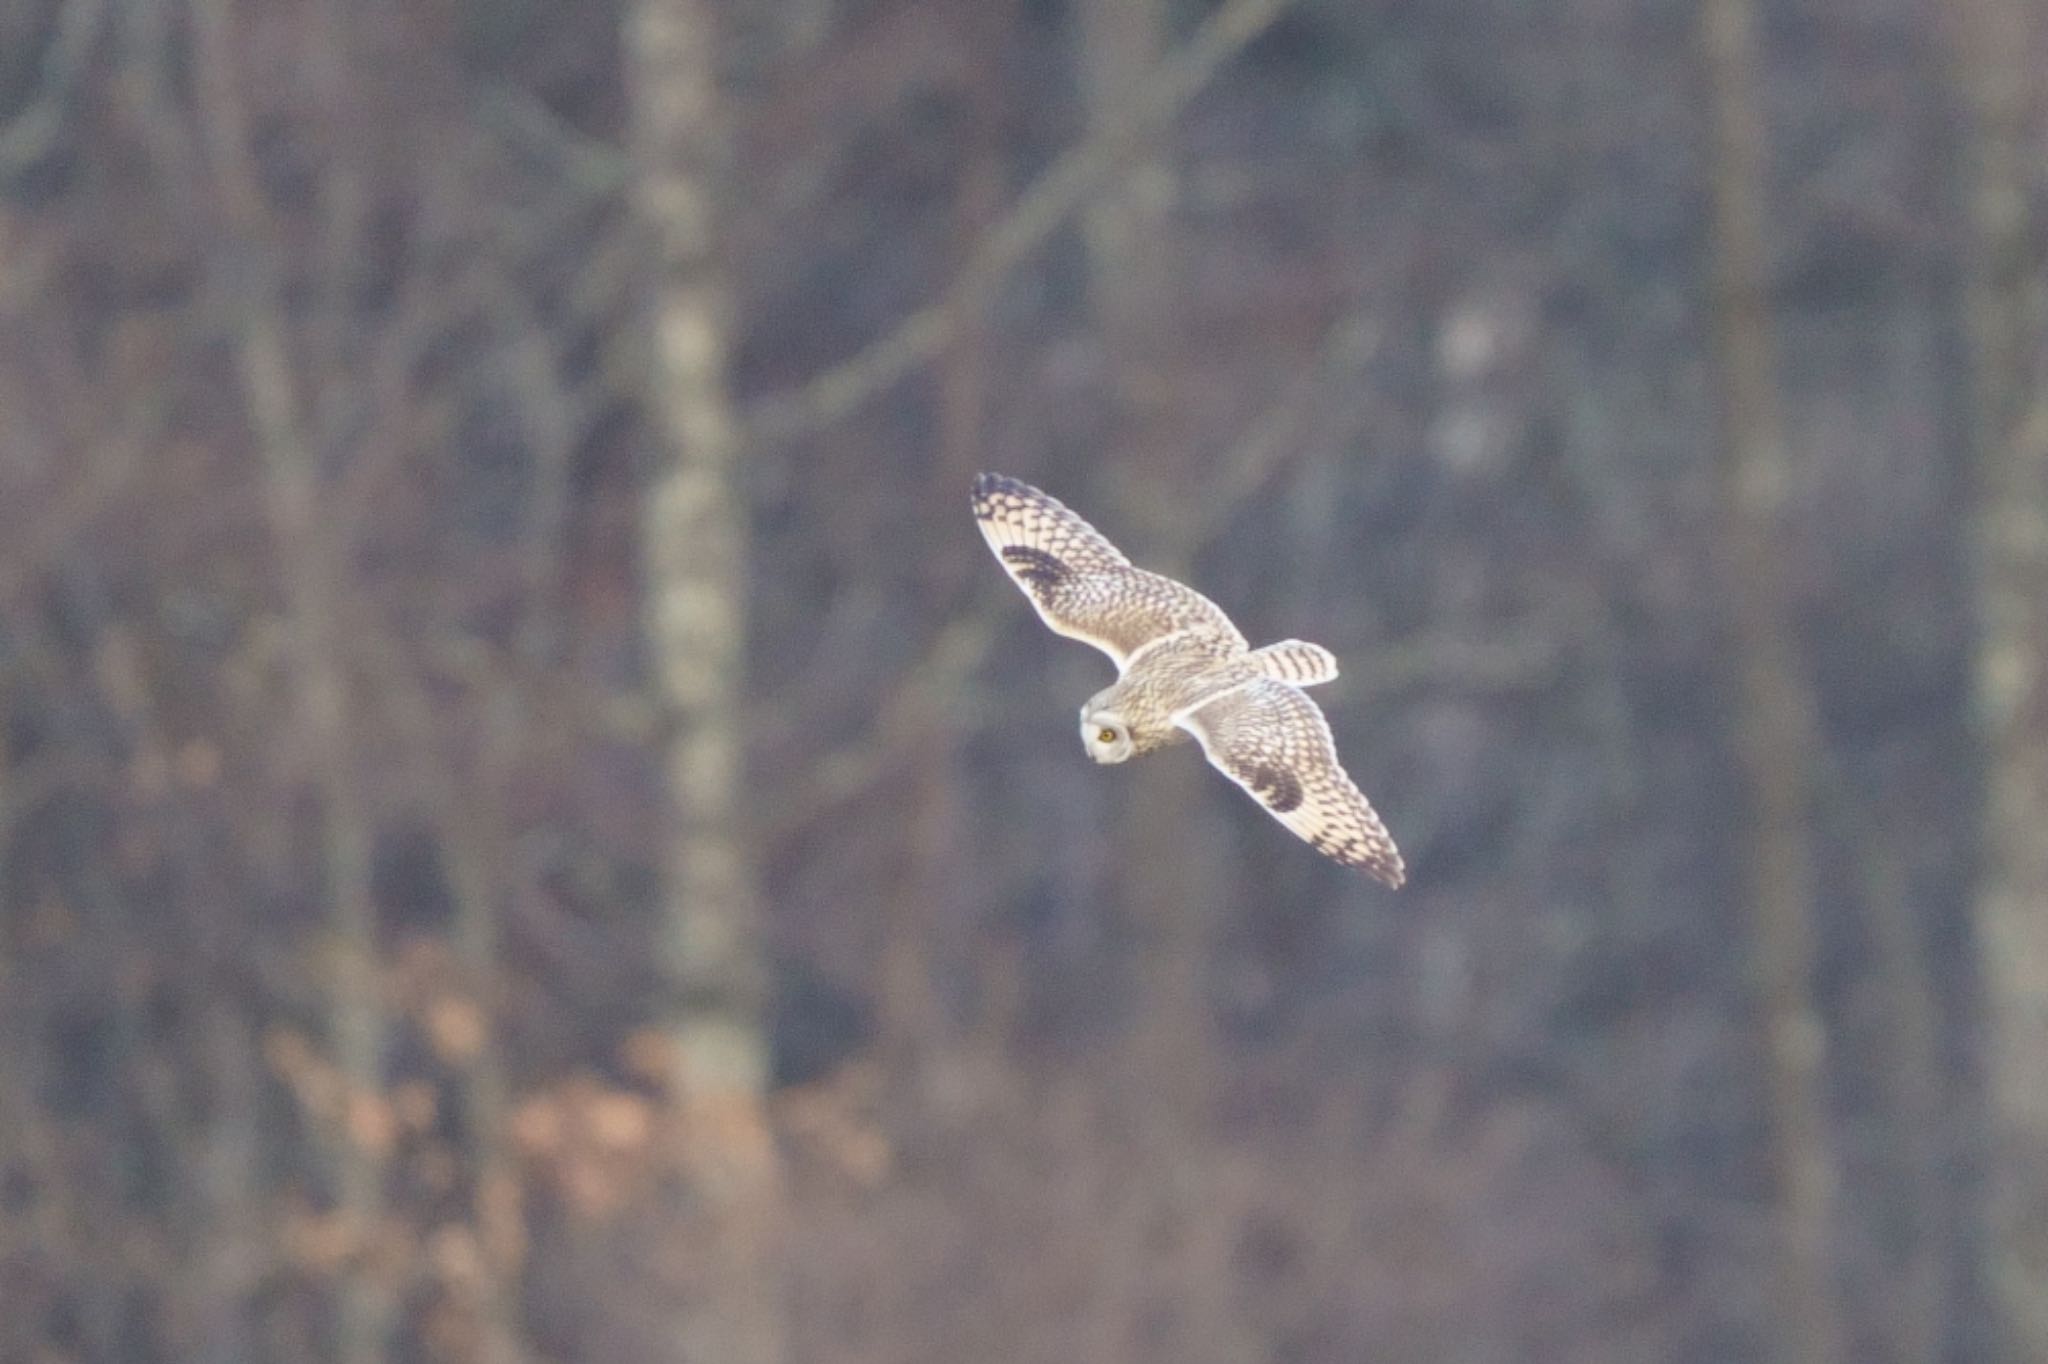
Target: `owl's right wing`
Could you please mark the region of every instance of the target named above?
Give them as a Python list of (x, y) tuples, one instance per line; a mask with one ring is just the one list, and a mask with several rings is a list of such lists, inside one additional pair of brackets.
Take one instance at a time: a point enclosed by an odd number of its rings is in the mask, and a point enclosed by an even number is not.
[(974, 482), (971, 505), (979, 527), (1002, 566), (1032, 602), (1042, 620), (1056, 633), (1092, 644), (1110, 656), (1121, 672), (1138, 648), (1171, 633), (1192, 629), (1215, 633), (1243, 648), (1246, 642), (1221, 608), (1185, 584), (1138, 568), (1077, 513), (1035, 487), (1005, 476), (983, 473)]
[(1195, 736), (1212, 764), (1255, 797), (1274, 817), (1325, 855), (1345, 865), (1360, 868), (1394, 889), (1405, 881), (1405, 867), (1392, 838), (1370, 803), (1342, 767), (1327, 720), (1314, 700), (1294, 685), (1263, 677), (1238, 685), (1175, 717), (1175, 722)]

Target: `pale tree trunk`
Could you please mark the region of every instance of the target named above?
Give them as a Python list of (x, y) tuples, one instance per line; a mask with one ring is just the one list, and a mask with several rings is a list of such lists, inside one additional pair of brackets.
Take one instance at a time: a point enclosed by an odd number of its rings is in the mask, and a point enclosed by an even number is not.
[[(1169, 303), (1163, 283), (1172, 277), (1165, 236), (1174, 189), (1171, 168), (1163, 158), (1151, 153), (1134, 159), (1117, 185), (1098, 191), (1083, 211), (1093, 303), (1109, 344), (1120, 397), (1126, 405), (1157, 397), (1156, 351), (1167, 338), (1160, 315)], [(1127, 143), (1144, 136), (1144, 121), (1133, 97), (1153, 76), (1166, 52), (1163, 0), (1082, 0), (1075, 11), (1080, 27), (1079, 63), (1092, 137), (1111, 143)]]
[[(1084, 211), (1091, 301), (1103, 347), (1111, 407), (1107, 448), (1096, 480), (1127, 550), (1155, 570), (1186, 576), (1185, 501), (1196, 484), (1187, 434), (1175, 420), (1171, 370), (1176, 346), (1178, 310), (1170, 288), (1176, 247), (1171, 223), (1172, 171), (1156, 147), (1145, 147), (1117, 187), (1102, 191)], [(1206, 1097), (1208, 1030), (1203, 988), (1208, 942), (1206, 860), (1192, 827), (1207, 778), (1198, 754), (1179, 747), (1113, 775), (1120, 785), (1116, 867), (1122, 904), (1143, 943), (1135, 1060), (1149, 1087), (1182, 1120), (1192, 1120)], [(1080, 66), (1093, 139), (1128, 144), (1145, 135), (1131, 97), (1153, 77), (1167, 48), (1163, 6), (1156, 0), (1085, 0), (1077, 6)]]
[(1825, 1035), (1810, 992), (1815, 951), (1814, 776), (1820, 749), (1817, 715), (1792, 628), (1783, 553), (1785, 498), (1794, 473), (1779, 408), (1767, 298), (1764, 205), (1766, 153), (1752, 4), (1747, 0), (1709, 0), (1702, 12), (1702, 51), (1711, 118), (1712, 260), (1711, 325), (1722, 430), (1722, 586), (1729, 598), (1738, 676), (1734, 734), (1749, 793), (1748, 892), (1781, 1251), (1772, 1276), (1779, 1292), (1779, 1355), (1798, 1364), (1825, 1364), (1841, 1358), (1842, 1333), (1831, 1256), (1835, 1168), (1826, 1114)]
[[(879, 1010), (880, 1033), (898, 1057), (927, 1056), (943, 1025), (932, 975), (951, 964), (947, 952), (958, 937), (948, 926), (968, 922), (966, 898), (977, 880), (960, 820), (959, 759), (953, 743), (924, 743), (916, 748), (908, 874), (892, 909)], [(965, 105), (965, 157), (953, 212), (956, 270), (965, 269), (1002, 212), (1005, 183), (1002, 134), (1007, 93), (1001, 56), (1015, 35), (1013, 0), (980, 0), (961, 16), (965, 55), (958, 92)], [(938, 419), (940, 438), (931, 486), (953, 490), (968, 488), (986, 450), (993, 345), (985, 297), (964, 301), (957, 335), (938, 364)], [(958, 534), (959, 499), (932, 498), (929, 504), (928, 541), (921, 557), (923, 596), (929, 602), (954, 602), (985, 566), (979, 546)], [(986, 1028), (1001, 1038), (1017, 995), (1015, 961), (1004, 951), (979, 964)], [(930, 685), (927, 676), (909, 678), (908, 686)]]
[[(1153, 1171), (1167, 1171), (1212, 1140), (1219, 1043), (1208, 988), (1218, 913), (1230, 899), (1223, 850), (1207, 838), (1200, 819), (1219, 782), (1192, 741), (1098, 777), (1116, 783), (1117, 827), (1112, 861), (1121, 910), (1131, 917), (1139, 947), (1135, 1028), (1117, 1057), (1119, 1092), (1108, 1097), (1113, 1110), (1125, 1110), (1139, 1158)], [(1126, 549), (1151, 569), (1190, 578), (1201, 489), (1214, 483), (1200, 463), (1204, 444), (1187, 419), (1184, 385), (1191, 380), (1174, 282), (1182, 252), (1173, 221), (1174, 172), (1169, 154), (1154, 146), (1135, 159), (1122, 185), (1091, 202), (1084, 217), (1092, 300), (1110, 379), (1111, 417), (1106, 466), (1098, 480)], [(1155, 0), (1086, 0), (1078, 7), (1092, 136), (1113, 142), (1145, 135), (1133, 118), (1130, 94), (1153, 80), (1167, 50), (1164, 6)], [(1160, 1253), (1149, 1217), (1126, 1217), (1107, 1222), (1120, 1309), (1104, 1314), (1100, 1354), (1113, 1358), (1157, 1306), (1149, 1301), (1146, 1268)], [(1221, 1357), (1249, 1357), (1259, 1350), (1230, 1301), (1210, 1294), (1185, 1303), (1163, 1329), (1203, 1340)], [(1177, 1197), (1173, 1181), (1154, 1177), (1140, 1182), (1146, 1197), (1170, 1205)], [(1204, 1255), (1215, 1239), (1194, 1237), (1176, 1255)], [(1228, 1275), (1229, 1266), (1212, 1263), (1195, 1272), (1211, 1283)]]
[(204, 1061), (211, 1093), (210, 1113), (197, 1135), (193, 1198), (195, 1223), (202, 1229), (184, 1273), (184, 1295), (202, 1356), (219, 1364), (236, 1364), (255, 1357), (247, 1304), (271, 1249), (263, 1233), (262, 1197), (252, 1173), (261, 1167), (259, 1063), (247, 1023), (231, 998), (217, 995), (204, 1004), (200, 1024)]
[[(1217, 484), (1204, 458), (1214, 446), (1191, 422), (1188, 385), (1200, 381), (1184, 336), (1186, 316), (1177, 291), (1186, 252), (1174, 222), (1176, 175), (1167, 120), (1148, 119), (1132, 99), (1170, 65), (1166, 5), (1159, 0), (1082, 0), (1076, 9), (1091, 140), (1135, 149), (1122, 180), (1090, 200), (1083, 214), (1091, 302), (1103, 347), (1111, 416), (1104, 460), (1095, 481), (1124, 548), (1148, 568), (1190, 580), (1203, 511), (1202, 491)], [(1192, 740), (1096, 778), (1115, 783), (1116, 831), (1112, 857), (1118, 904), (1131, 919), (1139, 946), (1134, 1029), (1116, 1057), (1120, 1090), (1107, 1098), (1150, 1176), (1138, 1182), (1142, 1197), (1169, 1208), (1182, 1196), (1170, 1172), (1213, 1143), (1219, 1047), (1208, 986), (1219, 914), (1233, 897), (1224, 845), (1202, 823), (1205, 803), (1229, 793)], [(1156, 1311), (1147, 1269), (1164, 1256), (1201, 1264), (1185, 1271), (1203, 1282), (1223, 1282), (1232, 1271), (1222, 1247), (1235, 1239), (1191, 1231), (1170, 1250), (1161, 1250), (1153, 1218), (1126, 1216), (1105, 1221), (1117, 1309), (1103, 1313), (1096, 1353), (1114, 1359)], [(1261, 1348), (1229, 1298), (1209, 1293), (1182, 1303), (1156, 1330), (1202, 1343), (1217, 1358), (1250, 1358)], [(1267, 5), (1254, 30), (1279, 12)], [(1256, 912), (1256, 905), (1240, 902), (1232, 912)]]
[(662, 959), (670, 989), (671, 1080), (681, 1136), (677, 1235), (687, 1240), (676, 1297), (675, 1357), (691, 1364), (767, 1364), (784, 1354), (778, 1217), (780, 1176), (764, 1111), (769, 1062), (761, 1017), (763, 984), (754, 871), (741, 827), (746, 525), (739, 483), (741, 439), (727, 384), (728, 305), (718, 232), (718, 204), (728, 189), (728, 117), (716, 72), (716, 15), (707, 0), (634, 0), (624, 35), (637, 206), (656, 251), (648, 401), (662, 448), (646, 495), (642, 525), (646, 625), (658, 689), (670, 719), (666, 771), (674, 818), (668, 841)]
[(2048, 403), (2040, 399), (2038, 336), (2043, 281), (2028, 275), (2029, 88), (2037, 78), (2032, 6), (2025, 0), (1970, 0), (1954, 10), (1958, 78), (1970, 112), (1968, 201), (1974, 238), (1965, 298), (1974, 373), (1972, 440), (1978, 475), (1974, 530), (1980, 639), (1977, 666), (1977, 706), (1987, 765), (1985, 841), (1978, 923), (1991, 1027), (1988, 1075), (1993, 1126), (1992, 1169), (1993, 1279), (2012, 1358), (2048, 1359)]
[(381, 1008), (371, 877), (371, 819), (354, 766), (360, 749), (350, 684), (338, 634), (346, 553), (322, 520), (320, 475), (305, 429), (283, 303), (280, 247), (253, 158), (249, 115), (241, 97), (233, 51), (236, 17), (231, 0), (195, 0), (196, 94), (206, 153), (227, 231), (219, 272), (222, 297), (230, 300), (236, 372), (258, 452), (270, 533), (279, 564), (289, 630), (291, 675), (319, 795), (324, 881), (332, 948), (327, 969), (327, 1031), (335, 1065), (347, 1087), (341, 1118), (329, 1136), (336, 1206), (360, 1252), (340, 1287), (336, 1356), (345, 1364), (377, 1364), (388, 1356), (397, 1296), (373, 1249), (386, 1232), (385, 1164), (389, 1135), (381, 1065), (387, 1027)]
[[(500, 940), (497, 911), (506, 894), (496, 870), (507, 863), (498, 823), (480, 807), (505, 792), (516, 715), (509, 687), (485, 689), (481, 702), (485, 731), (482, 779), (468, 796), (446, 789), (435, 792), (444, 810), (439, 824), (454, 906), (454, 941), (462, 979), (480, 1026), (462, 1058), (459, 1096), (471, 1190), (470, 1201), (478, 1268), (468, 1299), (476, 1333), (471, 1364), (520, 1364), (528, 1358), (515, 1293), (517, 1264), (524, 1239), (517, 1174), (506, 1140), (509, 1087), (499, 1030)], [(424, 752), (432, 752), (432, 737), (423, 724), (409, 727)]]
[[(1880, 991), (1887, 1022), (1882, 1068), (1888, 1079), (1888, 1102), (1907, 1170), (1885, 1220), (1900, 1228), (1901, 1254), (1885, 1306), (1887, 1358), (1900, 1364), (1942, 1360), (1955, 1298), (1950, 1287), (1960, 1245), (1958, 1199), (1946, 1174), (1943, 1148), (1944, 1108), (1956, 1092), (1941, 1052), (1939, 996), (1900, 848), (1887, 832), (1860, 821), (1845, 830), (1858, 848), (1864, 909), (1872, 937), (1871, 974)], [(1846, 792), (1834, 791), (1825, 803), (1846, 811), (1855, 803)]]

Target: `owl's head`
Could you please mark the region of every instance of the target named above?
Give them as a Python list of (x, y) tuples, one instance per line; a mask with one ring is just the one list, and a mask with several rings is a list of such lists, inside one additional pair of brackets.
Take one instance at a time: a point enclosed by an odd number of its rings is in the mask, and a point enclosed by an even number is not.
[(1080, 729), (1085, 751), (1097, 763), (1120, 763), (1132, 757), (1134, 752), (1133, 737), (1129, 726), (1119, 711), (1092, 701), (1081, 710)]

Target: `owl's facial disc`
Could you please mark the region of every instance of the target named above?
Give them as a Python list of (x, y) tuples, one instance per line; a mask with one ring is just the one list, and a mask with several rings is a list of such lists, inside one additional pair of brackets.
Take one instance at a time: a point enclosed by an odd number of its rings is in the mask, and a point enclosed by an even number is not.
[(1080, 728), (1085, 751), (1097, 763), (1119, 763), (1132, 756), (1133, 746), (1129, 728), (1120, 715), (1113, 711), (1091, 708), (1083, 708)]

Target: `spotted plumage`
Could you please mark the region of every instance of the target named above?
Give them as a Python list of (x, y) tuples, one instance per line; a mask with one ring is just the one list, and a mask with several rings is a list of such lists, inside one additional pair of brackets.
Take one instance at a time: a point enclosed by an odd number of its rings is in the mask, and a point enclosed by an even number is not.
[(1117, 762), (1193, 736), (1212, 764), (1262, 803), (1274, 817), (1325, 855), (1398, 888), (1406, 876), (1401, 856), (1375, 811), (1339, 763), (1331, 730), (1320, 708), (1302, 689), (1337, 677), (1336, 659), (1323, 647), (1292, 639), (1253, 650), (1220, 607), (1183, 583), (1136, 567), (1089, 523), (1054, 498), (1015, 479), (984, 473), (975, 481), (971, 507), (996, 557), (1052, 630), (1101, 648), (1116, 664), (1120, 678), (1081, 707), (1084, 749), (1098, 762)]

